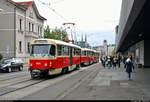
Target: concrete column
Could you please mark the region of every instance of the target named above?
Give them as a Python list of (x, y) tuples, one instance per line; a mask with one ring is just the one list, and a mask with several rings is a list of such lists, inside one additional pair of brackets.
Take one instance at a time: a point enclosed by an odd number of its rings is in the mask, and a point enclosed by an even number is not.
[(149, 43), (150, 45), (150, 40), (144, 40), (144, 67), (146, 68), (150, 68), (150, 48)]

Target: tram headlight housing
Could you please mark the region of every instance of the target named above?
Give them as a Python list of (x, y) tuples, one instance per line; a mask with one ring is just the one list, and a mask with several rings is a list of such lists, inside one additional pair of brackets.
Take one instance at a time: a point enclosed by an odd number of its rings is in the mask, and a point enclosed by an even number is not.
[(29, 65), (32, 66), (32, 64)]

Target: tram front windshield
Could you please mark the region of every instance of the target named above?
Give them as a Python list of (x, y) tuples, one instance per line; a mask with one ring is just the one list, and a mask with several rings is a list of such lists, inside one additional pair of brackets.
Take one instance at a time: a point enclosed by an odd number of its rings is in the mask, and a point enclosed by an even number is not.
[(55, 49), (54, 45), (32, 45), (31, 56), (54, 56), (55, 54)]

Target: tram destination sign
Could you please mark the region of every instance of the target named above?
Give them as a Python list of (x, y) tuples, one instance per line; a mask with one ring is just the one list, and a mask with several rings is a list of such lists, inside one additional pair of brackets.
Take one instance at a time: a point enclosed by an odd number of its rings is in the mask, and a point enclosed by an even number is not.
[(43, 44), (48, 43), (47, 40), (37, 40), (33, 42), (37, 44), (38, 43)]

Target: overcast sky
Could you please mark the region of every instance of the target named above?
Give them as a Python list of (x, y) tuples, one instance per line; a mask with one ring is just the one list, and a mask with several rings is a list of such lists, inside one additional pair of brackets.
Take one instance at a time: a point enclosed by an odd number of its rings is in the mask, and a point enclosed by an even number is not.
[[(85, 35), (86, 33), (88, 38), (87, 38), (90, 45), (95, 46), (102, 45), (104, 40), (106, 39), (108, 42), (108, 44), (114, 44), (115, 42), (115, 27), (119, 22), (120, 15), (121, 5), (122, 0), (34, 0), (36, 4), (41, 15), (47, 19), (47, 20), (45, 23), (45, 25), (49, 25), (51, 29), (52, 28), (58, 27), (58, 28), (62, 27), (62, 25), (63, 23), (72, 22), (76, 24), (75, 26), (76, 36), (77, 34), (77, 39), (80, 40), (82, 34)], [(16, 1), (32, 1), (30, 0), (13, 0)], [(56, 11), (52, 11), (53, 8)], [(45, 5), (43, 4), (44, 2), (45, 4)]]

